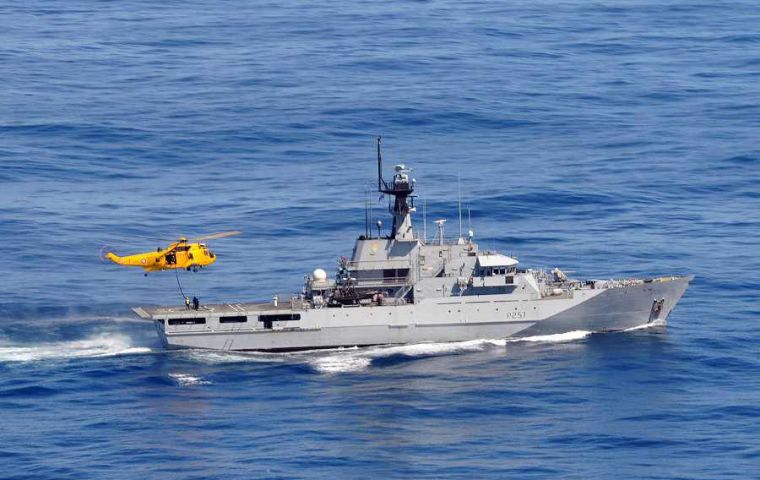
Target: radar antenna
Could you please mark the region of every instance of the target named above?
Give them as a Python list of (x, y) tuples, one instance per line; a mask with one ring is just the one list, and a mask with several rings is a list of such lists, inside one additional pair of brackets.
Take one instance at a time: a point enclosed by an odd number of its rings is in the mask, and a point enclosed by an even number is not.
[(414, 236), (412, 228), (411, 213), (414, 209), (414, 186), (415, 180), (410, 177), (411, 169), (407, 169), (406, 165), (400, 164), (394, 167), (395, 173), (391, 182), (387, 182), (383, 179), (382, 164), (381, 143), (382, 137), (377, 137), (378, 190), (381, 194), (387, 194), (394, 197), (390, 211), (393, 215), (393, 225), (390, 238), (398, 240), (414, 240)]

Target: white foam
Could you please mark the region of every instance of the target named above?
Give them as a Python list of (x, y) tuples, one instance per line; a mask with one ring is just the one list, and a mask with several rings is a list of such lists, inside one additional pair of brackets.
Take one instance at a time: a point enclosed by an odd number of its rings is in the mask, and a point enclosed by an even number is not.
[(394, 346), (386, 346), (363, 349), (352, 348), (330, 353), (329, 355), (319, 355), (309, 360), (309, 364), (317, 371), (323, 373), (343, 373), (363, 370), (370, 366), (373, 360), (394, 355), (421, 356), (442, 355), (460, 352), (473, 351), (480, 351), (493, 346), (504, 346), (507, 342), (502, 339), (481, 339), (475, 340), (456, 342), (422, 343)]
[(95, 357), (105, 357), (118, 355), (139, 354), (151, 352), (151, 348), (132, 345), (130, 338), (126, 335), (100, 334), (85, 339), (65, 342), (59, 342), (25, 345), (0, 345), (0, 362), (26, 362), (53, 359), (61, 359)]
[(220, 364), (250, 362), (279, 363), (285, 360), (272, 354), (260, 353), (253, 353), (249, 354), (238, 352), (230, 352), (207, 350), (180, 350), (176, 352), (198, 362), (210, 364)]
[(524, 342), (559, 343), (575, 341), (585, 338), (592, 334), (593, 332), (581, 330), (577, 330), (558, 334), (541, 335), (513, 338), (508, 340), (509, 343)]
[(205, 380), (200, 377), (194, 376), (189, 374), (179, 373), (169, 373), (169, 376), (175, 380), (180, 386), (206, 385), (213, 383), (212, 382)]
[(501, 339), (479, 339), (477, 340), (455, 342), (423, 343), (383, 347), (377, 347), (368, 351), (373, 358), (391, 356), (389, 355), (399, 354), (411, 356), (418, 356), (444, 354), (465, 351), (478, 351), (490, 346), (504, 346), (507, 340)]
[(332, 355), (316, 359), (310, 362), (313, 368), (322, 373), (339, 373), (363, 370), (371, 364), (371, 358), (353, 355), (346, 355), (342, 356), (336, 355)]
[(651, 322), (623, 330), (621, 332), (628, 332), (647, 329), (652, 328), (666, 326), (666, 320), (655, 320)]

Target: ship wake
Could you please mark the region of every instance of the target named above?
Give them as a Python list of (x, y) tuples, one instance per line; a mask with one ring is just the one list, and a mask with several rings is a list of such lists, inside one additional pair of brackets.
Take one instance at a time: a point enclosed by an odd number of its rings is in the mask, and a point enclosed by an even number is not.
[[(326, 355), (313, 353), (314, 357), (309, 360), (311, 367), (319, 373), (338, 373), (358, 371), (366, 369), (371, 366), (374, 360), (392, 356), (421, 357), (435, 356), (480, 351), (495, 347), (503, 347), (509, 344), (532, 343), (552, 344), (576, 342), (587, 338), (597, 332), (583, 330), (577, 330), (563, 333), (503, 339), (486, 339), (456, 342), (432, 343), (425, 343), (396, 346), (384, 346), (359, 349), (355, 347), (333, 351)], [(621, 331), (627, 332), (663, 326), (666, 322), (656, 321)]]
[(531, 336), (523, 337), (511, 338), (506, 341), (509, 343), (520, 343), (524, 342), (547, 343), (558, 343), (571, 342), (583, 339), (593, 334), (595, 332), (583, 330), (572, 331), (563, 333)]
[(11, 344), (0, 341), (0, 362), (27, 362), (49, 360), (60, 360), (82, 358), (91, 358), (150, 353), (152, 349), (148, 347), (134, 345), (132, 340), (128, 335), (108, 333), (101, 333), (79, 340), (29, 344)]
[(284, 355), (280, 354), (260, 352), (241, 352), (213, 350), (187, 349), (189, 350), (177, 350), (172, 353), (196, 362), (213, 365), (218, 364), (229, 364), (253, 362), (266, 363), (281, 363), (285, 361)]
[(316, 372), (328, 374), (360, 371), (369, 367), (374, 360), (395, 356), (416, 357), (426, 357), (478, 351), (485, 350), (489, 348), (505, 346), (506, 341), (502, 339), (482, 339), (458, 342), (424, 343), (406, 345), (373, 347), (359, 349), (355, 348), (333, 351), (326, 355), (315, 355), (307, 361)]

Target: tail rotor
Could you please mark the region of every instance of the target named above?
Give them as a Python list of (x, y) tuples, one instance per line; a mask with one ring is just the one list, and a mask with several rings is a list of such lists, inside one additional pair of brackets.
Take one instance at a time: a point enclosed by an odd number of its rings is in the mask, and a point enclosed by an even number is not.
[(112, 261), (108, 258), (108, 254), (112, 254), (114, 250), (113, 246), (108, 245), (104, 245), (100, 248), (99, 253), (99, 257), (102, 263), (109, 263)]

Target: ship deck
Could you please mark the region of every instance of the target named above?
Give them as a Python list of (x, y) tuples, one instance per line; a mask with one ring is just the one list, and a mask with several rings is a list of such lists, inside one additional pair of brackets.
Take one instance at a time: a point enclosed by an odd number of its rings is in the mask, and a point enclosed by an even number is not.
[(281, 303), (275, 307), (272, 302), (261, 303), (233, 303), (211, 304), (201, 304), (197, 310), (191, 308), (189, 309), (183, 305), (171, 306), (144, 306), (136, 307), (132, 309), (137, 315), (144, 319), (151, 319), (162, 316), (173, 315), (178, 317), (189, 316), (198, 316), (199, 314), (212, 315), (240, 315), (259, 312), (284, 311), (292, 311), (290, 302)]
[[(271, 302), (231, 303), (209, 304), (201, 304), (198, 310), (187, 308), (183, 305), (167, 306), (142, 306), (131, 309), (140, 317), (148, 320), (165, 317), (171, 315), (179, 318), (186, 317), (192, 317), (200, 315), (227, 316), (254, 314), (262, 312), (280, 312), (284, 313), (305, 310), (294, 305), (290, 299), (281, 302), (276, 306)], [(667, 282), (685, 280), (690, 282), (694, 277), (693, 275), (660, 277), (649, 279), (606, 280), (600, 281), (601, 287), (607, 289), (622, 288), (649, 283)], [(565, 284), (574, 290), (582, 290), (598, 288), (593, 285), (587, 285), (578, 281), (572, 281)], [(539, 300), (553, 300), (561, 298), (567, 298), (567, 294), (558, 296), (546, 296)], [(278, 298), (286, 298), (284, 295)]]

